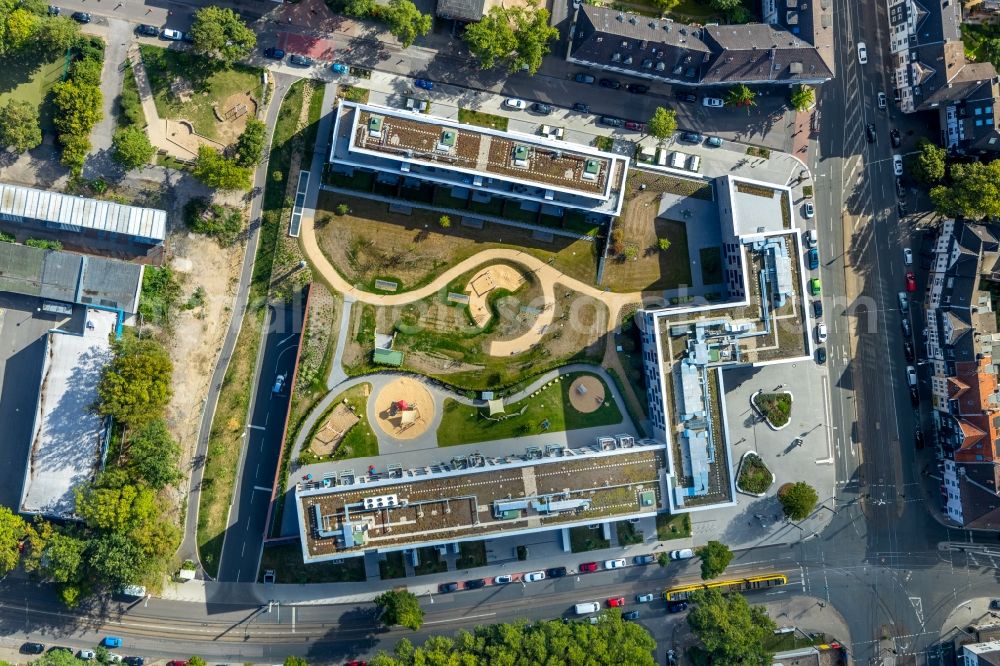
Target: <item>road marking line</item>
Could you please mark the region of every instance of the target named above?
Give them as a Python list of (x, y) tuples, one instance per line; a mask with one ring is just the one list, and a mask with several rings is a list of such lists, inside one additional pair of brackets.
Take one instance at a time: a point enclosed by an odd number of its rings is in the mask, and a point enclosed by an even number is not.
[(261, 430), (266, 430), (266, 427), (262, 426), (250, 425), (246, 426), (250, 429)]
[(254, 486), (252, 490), (259, 491), (272, 492), (272, 488), (268, 487), (258, 486)]

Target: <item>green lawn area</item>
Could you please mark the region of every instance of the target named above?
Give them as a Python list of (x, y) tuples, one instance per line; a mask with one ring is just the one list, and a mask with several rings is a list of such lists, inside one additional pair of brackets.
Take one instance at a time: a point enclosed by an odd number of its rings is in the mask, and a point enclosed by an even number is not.
[(365, 417), (367, 400), (365, 391), (371, 391), (371, 384), (365, 383), (351, 387), (334, 398), (329, 409), (317, 420), (314, 430), (306, 440), (312, 442), (313, 437), (336, 407), (345, 401), (354, 408), (355, 414), (360, 415), (361, 419), (347, 431), (333, 455), (321, 457), (316, 455), (310, 450), (305, 450), (300, 453), (299, 464), (312, 464), (318, 462), (322, 459), (332, 459), (336, 460), (379, 455), (377, 438)]
[(772, 634), (766, 637), (763, 642), (765, 646), (769, 651), (776, 652), (780, 652), (827, 644), (832, 640), (822, 633), (810, 634), (813, 638), (809, 641), (803, 637), (797, 632), (793, 633), (781, 634)]
[(380, 575), (382, 579), (390, 579), (403, 578), (406, 576), (405, 569), (404, 556), (401, 551), (393, 551), (386, 554), (385, 560), (380, 560), (379, 565)]
[[(577, 411), (569, 404), (569, 387), (577, 376), (589, 373), (574, 373), (561, 377), (559, 382), (543, 388), (538, 394), (505, 406), (506, 420), (489, 420), (484, 409), (465, 405), (451, 399), (445, 401), (442, 420), (437, 433), (439, 446), (446, 446), (496, 440), (546, 432), (557, 432), (618, 423), (622, 421), (621, 411), (610, 397), (610, 391), (601, 379), (607, 398), (605, 405), (590, 413), (586, 414)], [(549, 422), (548, 429), (542, 430), (542, 424), (547, 418)]]
[(505, 131), (508, 127), (508, 118), (486, 113), (464, 108), (459, 108), (458, 117), (459, 122), (483, 127), (497, 129)]
[(610, 541), (603, 538), (603, 532), (601, 528), (593, 529), (589, 526), (579, 526), (570, 528), (570, 536), (571, 552), (576, 553), (609, 548), (610, 546)]
[[(140, 51), (148, 76), (158, 114), (164, 118), (189, 120), (198, 133), (213, 139), (218, 138), (218, 122), (213, 112), (213, 105), (222, 104), (231, 94), (247, 92), (257, 100), (261, 101), (261, 69), (238, 64), (229, 69), (218, 67), (213, 60), (197, 57), (189, 52), (172, 50), (148, 45), (140, 45)], [(190, 85), (190, 100), (183, 102), (171, 91), (171, 83), (176, 79), (187, 81)]]
[(706, 247), (699, 250), (702, 278), (703, 285), (710, 285), (721, 284), (723, 280), (722, 259), (721, 247)]
[(690, 516), (686, 514), (673, 516), (666, 513), (661, 513), (656, 515), (657, 536), (658, 540), (663, 541), (680, 538), (685, 538), (690, 536), (691, 532), (691, 525)]
[(43, 131), (52, 130), (52, 110), (49, 104), (44, 103), (49, 89), (62, 78), (66, 65), (66, 57), (60, 56), (48, 62), (41, 62), (31, 59), (6, 58), (0, 72), (0, 105), (4, 105), (12, 100), (29, 102), (39, 110), (40, 124)]
[(644, 541), (644, 536), (642, 532), (636, 530), (635, 524), (628, 521), (620, 521), (616, 523), (617, 537), (620, 545), (625, 545), (640, 544)]
[(258, 582), (263, 582), (264, 571), (274, 569), (276, 576), (276, 584), (303, 584), (345, 582), (361, 582), (366, 580), (364, 562), (364, 558), (359, 557), (345, 558), (341, 563), (325, 562), (305, 565), (302, 560), (302, 551), (298, 543), (264, 547), (260, 569), (258, 573)]

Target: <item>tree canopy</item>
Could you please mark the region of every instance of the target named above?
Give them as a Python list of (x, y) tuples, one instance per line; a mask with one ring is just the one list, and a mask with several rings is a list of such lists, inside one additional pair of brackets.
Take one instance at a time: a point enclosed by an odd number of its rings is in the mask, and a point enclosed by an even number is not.
[(197, 11), (190, 31), (193, 41), (193, 49), (195, 53), (220, 60), (228, 65), (249, 55), (256, 46), (256, 35), (232, 9), (208, 5)]
[(479, 59), (481, 67), (488, 69), (505, 62), (511, 73), (526, 67), (530, 74), (536, 73), (544, 57), (550, 50), (549, 44), (558, 37), (558, 29), (549, 25), (549, 11), (535, 4), (506, 8), (500, 5), (494, 6), (481, 20), (466, 27), (464, 37), (471, 53)]
[(541, 664), (552, 666), (571, 664), (627, 664), (631, 666), (654, 666), (653, 651), (657, 645), (648, 632), (638, 623), (622, 621), (619, 611), (612, 609), (604, 614), (596, 625), (586, 622), (540, 621), (532, 623), (522, 620), (512, 623), (478, 626), (471, 633), (463, 630), (452, 636), (431, 635), (419, 648), (404, 638), (398, 642), (392, 655), (382, 652), (368, 662), (370, 666), (414, 666), (420, 664), (488, 664), (492, 665)]
[(929, 141), (925, 138), (921, 138), (918, 143), (917, 153), (907, 156), (907, 171), (911, 177), (920, 182), (927, 185), (937, 184), (944, 179), (946, 171), (946, 150)]
[(19, 154), (34, 148), (42, 143), (42, 135), (38, 120), (38, 110), (28, 101), (10, 100), (6, 105), (0, 106), (0, 146), (10, 148)]
[(667, 109), (663, 107), (657, 107), (647, 124), (650, 135), (662, 141), (671, 137), (677, 128), (676, 112), (671, 109)]
[(57, 83), (52, 87), (53, 101), (58, 111), (53, 121), (56, 127), (61, 133), (70, 134), (89, 134), (91, 128), (103, 118), (102, 108), (103, 96), (99, 87), (91, 84), (77, 82), (74, 78)]
[(98, 413), (107, 415), (131, 427), (140, 427), (161, 415), (172, 393), (171, 385), (172, 363), (165, 349), (157, 342), (151, 339), (129, 335), (113, 343), (114, 357), (107, 366), (98, 384)]
[(211, 147), (202, 145), (199, 149), (193, 171), (194, 176), (206, 185), (213, 188), (223, 190), (246, 190), (250, 188), (252, 180), (252, 169), (238, 165), (234, 160), (228, 159), (215, 149)]
[(0, 576), (5, 575), (12, 570), (17, 567), (20, 557), (20, 543), (28, 536), (29, 528), (21, 516), (13, 513), (5, 506), (0, 508)]
[(747, 107), (749, 112), (749, 107), (756, 106), (756, 92), (744, 84), (741, 83), (734, 86), (728, 90), (725, 99), (726, 106)]
[(255, 167), (261, 162), (266, 138), (266, 123), (251, 117), (247, 122), (244, 130), (237, 139), (235, 150), (234, 162), (241, 167)]
[(402, 625), (415, 631), (422, 626), (424, 613), (420, 607), (417, 597), (411, 592), (404, 590), (388, 590), (375, 598), (374, 603), (380, 609), (382, 621), (389, 626)]
[(700, 640), (711, 659), (712, 663), (722, 664), (756, 666), (760, 664), (770, 664), (772, 655), (764, 646), (764, 639), (771, 635), (776, 626), (762, 606), (750, 606), (745, 597), (740, 594), (723, 595), (717, 590), (697, 590), (690, 596), (693, 607), (688, 614), (688, 624)]
[(432, 19), (430, 15), (421, 13), (414, 3), (410, 0), (390, 0), (388, 6), (379, 8), (377, 15), (386, 22), (390, 31), (401, 43), (404, 48), (409, 47), (418, 38), (428, 33), (432, 25)]
[(930, 195), (937, 211), (948, 216), (960, 216), (976, 220), (1000, 215), (1000, 160), (985, 164), (980, 162), (952, 164), (948, 171), (949, 185), (939, 185), (930, 189)]
[(0, 5), (0, 56), (10, 56), (29, 51), (41, 51), (46, 54), (60, 52), (71, 46), (79, 34), (79, 26), (73, 21), (66, 17), (48, 15), (46, 4), (33, 0), (1, 0)]
[(715, 578), (722, 574), (728, 566), (733, 557), (731, 550), (724, 544), (718, 541), (709, 541), (705, 546), (698, 550), (698, 554), (701, 560), (701, 575), (704, 580)]
[(801, 481), (779, 489), (778, 496), (785, 514), (790, 520), (801, 521), (808, 517), (816, 505), (818, 498), (816, 490), (805, 482)]
[(156, 151), (144, 130), (134, 125), (130, 125), (115, 132), (112, 142), (115, 160), (126, 169), (135, 169), (150, 163)]
[(180, 448), (167, 429), (166, 422), (161, 418), (157, 418), (147, 424), (129, 439), (127, 446), (125, 467), (147, 483), (154, 489), (161, 489), (176, 482), (182, 478), (179, 466)]
[(813, 104), (815, 97), (814, 88), (803, 84), (799, 84), (793, 88), (790, 97), (790, 101), (793, 108), (799, 111), (805, 111)]

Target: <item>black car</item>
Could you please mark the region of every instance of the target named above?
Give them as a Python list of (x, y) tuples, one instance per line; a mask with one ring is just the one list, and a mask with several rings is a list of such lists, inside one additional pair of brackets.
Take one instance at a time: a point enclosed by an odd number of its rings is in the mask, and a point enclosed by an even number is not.
[(458, 590), (458, 582), (451, 582), (449, 583), (443, 583), (439, 585), (439, 593), (449, 593)]
[(868, 143), (877, 143), (877, 135), (875, 129), (875, 125), (872, 123), (868, 123), (866, 126), (866, 136)]
[(627, 84), (625, 87), (628, 92), (635, 94), (646, 94), (649, 90), (649, 86), (644, 84)]
[(469, 580), (464, 583), (464, 589), (477, 589), (485, 587), (486, 581), (483, 579), (472, 579), (474, 580)]
[(622, 84), (618, 81), (613, 79), (605, 78), (599, 79), (599, 85), (602, 87), (616, 90), (620, 89)]
[(685, 611), (688, 607), (688, 603), (683, 601), (674, 601), (672, 602), (668, 602), (667, 609), (669, 613), (677, 613)]
[(920, 401), (919, 393), (916, 386), (910, 386), (909, 391), (910, 398), (912, 406), (918, 406)]
[(195, 40), (192, 32), (183, 32), (181, 39), (185, 43), (193, 44)]
[(578, 112), (585, 113), (590, 113), (589, 105), (582, 103), (578, 102), (573, 104), (573, 110)]
[(899, 217), (904, 217), (907, 215), (908, 211), (905, 201), (899, 201), (897, 204), (897, 212)]
[(655, 556), (647, 554), (648, 555), (637, 556), (633, 558), (633, 563), (637, 565), (646, 565), (654, 563), (656, 560)]
[(606, 116), (600, 116), (599, 123), (611, 127), (624, 127), (624, 121), (620, 119), (612, 117)]
[(57, 16), (61, 14), (61, 10), (58, 6), (50, 5), (48, 7), (48, 14), (52, 16)]
[(905, 190), (902, 178), (896, 177), (896, 185), (897, 197), (901, 199), (905, 197)]
[(293, 65), (299, 66), (306, 67), (312, 66), (314, 63), (313, 59), (309, 58), (309, 57), (297, 54), (294, 54), (289, 57), (289, 63)]
[(923, 436), (922, 431), (918, 429), (915, 432), (915, 445), (916, 449), (921, 450), (924, 448), (924, 440)]
[(622, 616), (622, 619), (628, 621), (633, 621), (639, 619), (640, 615), (640, 611), (636, 610), (635, 610), (624, 613)]
[(901, 325), (902, 331), (905, 337), (908, 338), (912, 337), (912, 331), (909, 319), (908, 317), (903, 317), (901, 321)]
[(547, 104), (545, 104), (538, 102), (536, 102), (531, 105), (531, 110), (537, 113), (545, 115), (552, 113), (553, 107)]
[(123, 663), (127, 666), (144, 666), (144, 658), (139, 656), (127, 656), (122, 659)]
[(814, 314), (816, 318), (822, 317), (823, 313), (823, 306), (821, 300), (815, 300), (812, 305)]
[(990, 605), (989, 606), (990, 610), (1000, 610), (1000, 599), (994, 599), (990, 601)]
[(694, 132), (683, 132), (680, 136), (680, 140), (686, 142), (690, 143), (697, 144), (701, 143), (703, 139), (701, 134)]
[(816, 362), (819, 364), (825, 364), (827, 357), (826, 348), (821, 346), (817, 347), (816, 354)]
[(594, 76), (589, 74), (579, 73), (574, 76), (574, 80), (578, 83), (589, 84), (593, 84), (596, 80)]
[(44, 645), (42, 643), (32, 642), (27, 642), (22, 644), (20, 648), (20, 652), (24, 654), (42, 654), (44, 651)]
[(914, 361), (915, 357), (913, 343), (906, 339), (903, 343), (904, 354), (907, 361), (911, 363)]
[(150, 25), (146, 24), (140, 24), (136, 29), (136, 33), (142, 35), (155, 37), (159, 36), (160, 29), (155, 26)]
[(890, 133), (891, 142), (893, 147), (899, 147), (901, 144), (901, 140), (900, 133), (898, 129), (892, 129)]
[(263, 51), (263, 55), (268, 58), (279, 60), (282, 60), (285, 56), (285, 52), (281, 49), (273, 47), (268, 47)]
[(566, 576), (567, 572), (567, 567), (557, 567), (544, 570), (548, 578), (557, 578), (561, 577)]
[(91, 14), (84, 12), (78, 12), (71, 13), (71, 18), (76, 21), (82, 24), (90, 23), (92, 20)]
[(694, 103), (698, 101), (698, 97), (693, 93), (685, 91), (676, 91), (674, 96), (677, 100), (690, 103)]

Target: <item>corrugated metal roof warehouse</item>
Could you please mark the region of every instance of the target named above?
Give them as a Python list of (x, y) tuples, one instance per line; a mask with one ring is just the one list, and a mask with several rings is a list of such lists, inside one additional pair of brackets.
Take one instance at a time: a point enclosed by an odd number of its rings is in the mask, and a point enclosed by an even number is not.
[(138, 207), (35, 189), (21, 186), (0, 183), (0, 220), (19, 223), (32, 222), (51, 228), (92, 235), (103, 238), (114, 236), (126, 237), (138, 243), (157, 245), (164, 241), (166, 230), (166, 212), (162, 210)]

